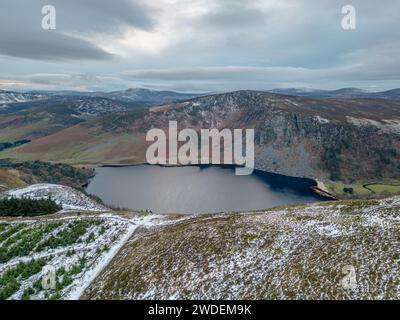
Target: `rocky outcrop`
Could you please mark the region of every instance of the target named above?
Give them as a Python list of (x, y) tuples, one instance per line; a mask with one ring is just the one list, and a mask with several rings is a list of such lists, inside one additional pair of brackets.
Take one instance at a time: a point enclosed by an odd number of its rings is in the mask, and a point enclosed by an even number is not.
[(400, 124), (400, 102), (394, 102), (370, 100), (315, 100), (250, 91), (239, 91), (237, 92), (203, 97), (165, 109), (159, 108), (145, 117), (148, 124), (156, 123), (165, 124), (167, 120), (175, 120), (183, 126), (198, 128), (255, 128), (256, 168), (263, 170), (294, 176), (349, 181), (360, 179), (395, 178), (400, 176), (400, 136), (395, 123)]

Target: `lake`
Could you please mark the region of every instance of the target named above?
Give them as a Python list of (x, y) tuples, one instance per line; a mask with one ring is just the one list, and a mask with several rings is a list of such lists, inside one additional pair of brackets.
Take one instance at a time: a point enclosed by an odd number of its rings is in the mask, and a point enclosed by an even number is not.
[(101, 167), (96, 169), (96, 173), (88, 185), (86, 191), (101, 198), (108, 205), (135, 210), (150, 210), (156, 213), (209, 213), (254, 210), (269, 208), (281, 205), (298, 204), (323, 200), (309, 188), (316, 183), (310, 179), (296, 178), (258, 171), (249, 176), (235, 176), (234, 166), (201, 166), (167, 167), (148, 165), (135, 165), (137, 166)]

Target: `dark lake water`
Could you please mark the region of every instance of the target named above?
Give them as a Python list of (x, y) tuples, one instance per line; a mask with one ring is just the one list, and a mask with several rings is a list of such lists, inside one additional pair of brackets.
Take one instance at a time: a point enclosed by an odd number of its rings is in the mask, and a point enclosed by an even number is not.
[(135, 210), (149, 210), (159, 213), (210, 213), (232, 211), (241, 211), (263, 209), (281, 205), (314, 202), (322, 199), (312, 192), (310, 186), (314, 185), (314, 180), (289, 177), (268, 173), (256, 172), (249, 176), (236, 176), (233, 167), (205, 166), (167, 167), (145, 165), (137, 166), (115, 167), (101, 167), (96, 169), (96, 174), (87, 187), (87, 192), (98, 196), (107, 204)]

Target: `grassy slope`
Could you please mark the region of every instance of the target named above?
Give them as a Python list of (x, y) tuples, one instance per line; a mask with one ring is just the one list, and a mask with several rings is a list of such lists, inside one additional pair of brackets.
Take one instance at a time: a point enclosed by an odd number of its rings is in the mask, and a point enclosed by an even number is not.
[(19, 148), (8, 149), (0, 153), (0, 158), (9, 158), (28, 161), (33, 160), (40, 159), (44, 161), (52, 161), (73, 164), (124, 163), (129, 163), (144, 162), (145, 147), (141, 141), (145, 141), (144, 136), (139, 133), (124, 132), (118, 133), (99, 132), (96, 127), (90, 128), (78, 125), (71, 128), (66, 129), (51, 135), (40, 138), (32, 142), (24, 148)]
[(0, 168), (0, 192), (8, 189), (22, 187), (26, 185), (26, 183), (21, 179), (18, 171), (13, 169)]
[[(247, 299), (346, 299), (353, 298), (376, 299), (398, 299), (400, 295), (399, 259), (400, 197), (377, 201), (345, 201), (275, 209), (264, 212), (230, 215), (217, 215), (201, 216), (166, 227), (137, 234), (126, 244), (103, 272), (88, 289), (84, 297), (88, 299), (166, 299), (170, 298), (193, 299)], [(343, 277), (342, 268), (348, 265), (353, 266), (356, 272), (357, 285), (354, 291), (344, 289), (341, 285)]]
[(0, 134), (2, 143), (3, 142), (11, 142), (27, 138), (31, 138), (34, 136), (34, 132), (38, 132), (43, 129), (49, 126), (48, 122), (42, 121), (44, 122), (39, 122), (31, 124), (24, 125), (18, 126), (6, 126), (0, 129)]

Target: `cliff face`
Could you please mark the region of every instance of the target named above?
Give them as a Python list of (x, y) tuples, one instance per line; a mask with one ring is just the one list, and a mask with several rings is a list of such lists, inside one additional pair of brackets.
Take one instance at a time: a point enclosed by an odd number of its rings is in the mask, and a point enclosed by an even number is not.
[(256, 168), (287, 175), (348, 181), (360, 179), (385, 178), (400, 177), (400, 152), (400, 103), (374, 100), (332, 100), (326, 101), (297, 98), (250, 91), (240, 91), (232, 93), (199, 98), (183, 104), (153, 108), (152, 114), (148, 115), (146, 123), (160, 123), (160, 119), (177, 120), (179, 125), (197, 128), (255, 128)]
[(298, 176), (305, 176), (317, 178), (328, 178), (334, 180), (345, 180), (390, 177), (396, 177), (400, 176), (399, 147), (399, 135), (381, 132), (376, 126), (359, 126), (346, 122), (328, 122), (312, 116), (307, 116), (297, 113), (283, 113), (265, 119), (256, 126), (257, 150), (256, 164), (260, 169)]

